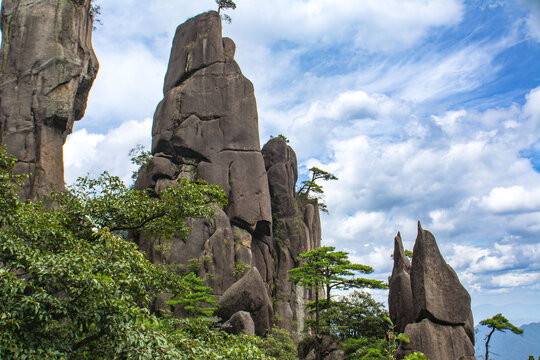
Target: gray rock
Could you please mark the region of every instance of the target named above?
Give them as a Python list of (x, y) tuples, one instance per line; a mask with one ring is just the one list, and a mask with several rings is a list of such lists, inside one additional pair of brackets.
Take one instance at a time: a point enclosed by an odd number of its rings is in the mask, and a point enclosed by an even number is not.
[(470, 315), (470, 307), (471, 301), (470, 296), (459, 280), (456, 273), (445, 261), (440, 253), (434, 237), (430, 232), (422, 229), (418, 222), (418, 233), (413, 252), (413, 259), (411, 269), (411, 284), (416, 322), (428, 318), (436, 322), (454, 325), (465, 325)]
[(421, 351), (431, 360), (454, 360), (467, 359), (471, 360), (475, 359), (474, 354), (474, 347), (470, 341), (463, 326), (447, 326), (434, 323), (427, 319), (424, 319), (420, 322), (406, 325), (405, 333), (410, 337), (411, 343), (402, 343), (397, 354), (397, 358), (401, 359), (405, 356), (416, 351)]
[(232, 315), (230, 319), (223, 324), (223, 329), (227, 332), (232, 334), (236, 334), (244, 333), (248, 335), (255, 335), (255, 325), (251, 316), (249, 312), (243, 311), (239, 311)]
[(270, 235), (272, 219), (266, 173), (264, 167), (262, 156), (259, 152), (224, 151), (215, 157), (215, 162), (201, 162), (198, 167), (198, 176), (212, 184), (220, 185), (226, 192), (230, 203), (224, 208), (232, 223), (251, 232), (257, 231), (265, 235)]
[(414, 321), (414, 310), (410, 274), (411, 263), (405, 254), (399, 231), (394, 242), (394, 264), (392, 274), (389, 283), (389, 289), (388, 302), (390, 318), (396, 327), (396, 332), (403, 332), (406, 325)]
[(272, 211), (281, 216), (293, 216), (295, 213), (295, 205), (294, 201), (295, 193), (295, 187), (298, 177), (296, 153), (287, 145), (285, 141), (279, 138), (274, 138), (265, 144), (261, 152), (264, 158), (265, 166), (268, 176), (269, 187), (272, 200)]
[(264, 282), (256, 268), (252, 268), (238, 281), (233, 284), (222, 296), (219, 301), (219, 307), (215, 315), (225, 320), (230, 319), (235, 312), (242, 311), (246, 311), (250, 313), (255, 325), (255, 333), (260, 336), (265, 335), (271, 328), (273, 321), (273, 312), (271, 300), (267, 293)]
[(33, 174), (25, 183), (22, 196), (27, 199), (37, 199), (52, 189), (60, 192), (64, 188), (62, 147), (76, 120), (81, 119), (85, 111), (88, 93), (98, 70), (98, 63), (91, 44), (92, 18), (89, 12), (90, 0), (73, 1), (69, 0), (48, 0), (29, 2), (3, 0), (1, 21), (2, 35), (2, 48), (0, 54), (0, 137), (0, 143), (7, 146), (9, 153), (20, 159), (15, 169), (17, 173)]
[(174, 39), (167, 72), (164, 83), (164, 94), (174, 87), (178, 86), (189, 74), (199, 69), (210, 65), (216, 62), (223, 62), (225, 58), (223, 48), (223, 42), (221, 36), (221, 18), (214, 10), (191, 18), (177, 28)]

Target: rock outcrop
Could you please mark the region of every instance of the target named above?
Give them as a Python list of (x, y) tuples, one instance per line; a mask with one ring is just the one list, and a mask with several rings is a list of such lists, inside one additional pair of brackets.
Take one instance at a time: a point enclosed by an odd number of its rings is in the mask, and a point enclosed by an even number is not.
[(84, 115), (88, 94), (98, 70), (98, 63), (91, 44), (93, 24), (90, 0), (53, 0), (33, 1), (3, 0), (1, 17), (2, 43), (0, 58), (0, 143), (7, 146), (8, 152), (19, 159), (14, 171), (31, 175), (25, 183), (21, 196), (27, 199), (37, 199), (52, 189), (58, 191), (64, 188), (62, 148), (68, 134), (72, 131), (73, 123)]
[[(288, 281), (288, 271), (300, 265), (297, 259), (299, 254), (320, 247), (321, 235), (319, 213), (316, 199), (306, 199), (295, 195), (295, 185), (298, 177), (296, 156), (292, 148), (282, 139), (277, 137), (272, 139), (263, 147), (262, 151), (268, 176), (270, 193), (272, 201), (273, 223), (273, 239), (276, 271), (274, 283), (274, 292), (276, 321), (277, 325), (300, 334), (304, 327), (304, 299), (314, 299), (314, 294)], [(292, 326), (296, 322), (296, 329)]]
[[(164, 85), (164, 98), (157, 107), (154, 117), (152, 147), (153, 159), (140, 170), (136, 186), (140, 188), (152, 188), (156, 194), (179, 178), (198, 179), (222, 186), (230, 203), (223, 209), (215, 209), (216, 217), (212, 219), (194, 219), (190, 225), (193, 229), (188, 240), (177, 239), (165, 246), (157, 239), (141, 238), (137, 240), (153, 262), (170, 264), (180, 269), (193, 268), (213, 289), (223, 306), (218, 315), (225, 321), (240, 311), (247, 311), (254, 320), (256, 334), (262, 334), (271, 328), (274, 312), (276, 321), (282, 327), (291, 328), (294, 319), (303, 327), (304, 310), (302, 306), (308, 293), (288, 282), (288, 270), (298, 265), (296, 258), (299, 253), (320, 246), (320, 222), (316, 200), (306, 200), (298, 206), (295, 201), (295, 185), (297, 177), (296, 154), (280, 139), (274, 139), (267, 144), (261, 153), (258, 129), (258, 118), (253, 85), (243, 75), (234, 59), (235, 47), (233, 40), (221, 36), (221, 20), (217, 12), (211, 11), (190, 19), (177, 28)], [(231, 294), (232, 288), (236, 294), (246, 281), (255, 275), (262, 280), (256, 288), (271, 300), (262, 321), (257, 310), (244, 306), (242, 298)]]
[(243, 311), (248, 312), (253, 320), (255, 328), (255, 335), (263, 336), (271, 329), (273, 321), (273, 312), (271, 300), (266, 291), (264, 283), (257, 268), (251, 268), (244, 276), (225, 291), (220, 300), (218, 309), (216, 315), (223, 319), (230, 319), (239, 311)]
[(404, 331), (406, 325), (414, 321), (414, 310), (410, 274), (411, 263), (405, 254), (400, 234), (398, 233), (394, 241), (394, 265), (392, 274), (389, 280), (389, 293), (388, 297), (390, 317), (396, 328), (396, 331), (400, 333)]
[(398, 330), (408, 335), (411, 341), (408, 345), (403, 343), (398, 351), (399, 359), (415, 351), (422, 351), (429, 359), (438, 360), (447, 360), (474, 359), (474, 333), (472, 329), (472, 314), (470, 306), (471, 299), (469, 294), (459, 281), (456, 273), (444, 260), (439, 250), (434, 237), (429, 231), (422, 229), (418, 222), (418, 235), (414, 246), (412, 264), (409, 269), (399, 234), (395, 239), (394, 268), (390, 281), (389, 307), (391, 316)]

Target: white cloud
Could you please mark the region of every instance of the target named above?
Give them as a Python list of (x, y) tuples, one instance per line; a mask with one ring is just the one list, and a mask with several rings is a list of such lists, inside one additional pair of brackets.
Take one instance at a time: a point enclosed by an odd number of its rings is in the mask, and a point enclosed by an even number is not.
[(96, 177), (104, 171), (107, 171), (113, 175), (117, 175), (126, 183), (130, 183), (132, 171), (136, 170), (136, 166), (130, 163), (129, 151), (138, 144), (146, 146), (146, 150), (150, 148), (152, 120), (148, 118), (142, 121), (128, 121), (113, 129), (104, 134), (100, 134), (90, 133), (85, 129), (78, 130), (69, 136), (64, 147), (64, 151), (65, 179), (67, 184), (71, 184), (80, 176), (85, 176), (88, 174), (92, 177)]
[(535, 284), (540, 277), (540, 273), (508, 273), (506, 274), (500, 275), (493, 277), (491, 282), (496, 286), (505, 288), (510, 287), (515, 287)]
[(482, 198), (481, 204), (488, 210), (498, 213), (528, 211), (536, 211), (540, 210), (540, 188), (536, 188), (526, 189), (522, 186), (517, 185), (510, 187), (499, 187), (493, 188), (488, 196)]
[(536, 0), (521, 0), (521, 2), (529, 6), (530, 10), (530, 13), (526, 21), (528, 26), (530, 35), (540, 43), (540, 3)]

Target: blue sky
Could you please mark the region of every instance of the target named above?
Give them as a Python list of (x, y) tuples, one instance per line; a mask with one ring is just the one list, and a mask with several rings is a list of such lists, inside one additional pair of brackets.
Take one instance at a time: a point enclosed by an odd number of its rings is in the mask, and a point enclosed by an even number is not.
[[(330, 215), (323, 215), (323, 243), (349, 251), (353, 260), (375, 267), (375, 276), (383, 280), (390, 274), (393, 237), (400, 230), (406, 247), (410, 249), (416, 236), (416, 221), (433, 232), (447, 261), (452, 265), (471, 294), (476, 322), (500, 312), (519, 324), (540, 320), (540, 1), (378, 0), (278, 0), (272, 1), (238, 0), (231, 24), (224, 24), (224, 35), (232, 38), (237, 46), (236, 59), (245, 75), (253, 82), (258, 103), (261, 143), (280, 133), (288, 137), (298, 156), (301, 175), (306, 176), (308, 167), (317, 166), (335, 173), (341, 180), (324, 185)], [(162, 96), (162, 86), (175, 27), (190, 17), (215, 7), (213, 0), (117, 0), (100, 2), (102, 23), (94, 33), (94, 47), (102, 67), (91, 92), (85, 118), (77, 123), (65, 146), (66, 182), (72, 182), (77, 176), (107, 170), (129, 180), (131, 173), (128, 151), (138, 143), (150, 145), (152, 115)]]

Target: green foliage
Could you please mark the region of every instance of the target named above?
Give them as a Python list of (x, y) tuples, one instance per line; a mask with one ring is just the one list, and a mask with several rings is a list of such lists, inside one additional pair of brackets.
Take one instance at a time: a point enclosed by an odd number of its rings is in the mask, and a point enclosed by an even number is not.
[[(236, 4), (231, 0), (215, 0), (215, 1), (218, 6), (218, 14), (222, 13), (221, 12), (221, 9), (236, 9)], [(231, 22), (231, 18), (229, 15), (223, 14), (221, 16), (223, 20), (229, 23)]]
[(298, 360), (297, 350), (296, 346), (292, 338), (290, 333), (286, 330), (275, 327), (272, 330), (262, 341), (260, 345), (261, 350), (266, 354), (280, 360)]
[(262, 341), (259, 337), (244, 335), (231, 335), (217, 329), (214, 318), (191, 318), (189, 319), (168, 319), (166, 331), (170, 336), (170, 340), (175, 346), (175, 350), (183, 355), (177, 359), (188, 360), (203, 360), (216, 359), (239, 360), (275, 360), (274, 358), (267, 355), (261, 350), (262, 345)]
[(131, 163), (140, 167), (132, 173), (132, 178), (134, 181), (137, 180), (140, 171), (143, 166), (149, 163), (153, 156), (150, 151), (146, 151), (144, 146), (142, 144), (138, 144), (130, 150), (129, 155), (131, 158)]
[[(275, 137), (277, 138), (284, 140), (287, 145), (290, 141), (287, 137), (282, 134), (280, 134)], [(270, 138), (273, 139), (274, 137), (274, 136), (271, 135)]]
[[(310, 198), (310, 193), (316, 193), (315, 197), (321, 200), (323, 195), (324, 191), (321, 185), (317, 184), (318, 180), (328, 181), (333, 180), (339, 180), (336, 176), (328, 172), (323, 170), (316, 167), (313, 167), (309, 169), (312, 174), (311, 179), (303, 181), (301, 186), (297, 193), (298, 196), (306, 198)], [(328, 213), (327, 207), (324, 202), (320, 201), (319, 205), (319, 209), (324, 212)]]
[[(101, 25), (103, 24), (101, 18), (100, 20), (101, 13), (101, 9), (100, 5), (96, 4), (96, 0), (92, 0), (90, 6), (89, 13), (92, 18), (93, 22)], [(94, 25), (93, 30), (96, 30), (96, 28)]]
[(234, 269), (233, 270), (233, 275), (234, 275), (236, 279), (240, 279), (244, 274), (247, 270), (251, 268), (251, 265), (245, 263), (241, 260), (239, 260), (235, 265)]
[[(331, 296), (331, 291), (334, 289), (373, 288), (387, 288), (381, 281), (355, 277), (358, 272), (367, 274), (373, 271), (371, 267), (359, 264), (352, 264), (348, 259), (348, 253), (340, 251), (334, 251), (335, 247), (322, 247), (317, 249), (309, 251), (300, 255), (301, 266), (287, 271), (290, 275), (288, 280), (301, 285), (314, 288), (315, 300), (315, 315), (314, 332), (318, 336), (320, 327), (320, 311), (319, 290), (322, 286), (326, 291), (326, 301), (321, 304), (327, 311), (332, 303)], [(317, 351), (320, 351), (320, 346), (317, 346)]]
[(320, 286), (326, 288), (327, 307), (331, 302), (331, 291), (335, 289), (341, 289), (345, 290), (357, 288), (388, 288), (382, 281), (357, 277), (354, 276), (358, 273), (367, 274), (374, 272), (372, 268), (366, 265), (351, 263), (348, 259), (348, 253), (341, 251), (335, 251), (335, 247), (320, 247), (320, 248), (300, 254), (299, 259), (302, 263), (302, 265), (289, 271), (290, 276), (289, 280), (304, 286)]
[(217, 308), (217, 303), (213, 295), (213, 288), (204, 285), (204, 279), (199, 278), (195, 273), (191, 272), (184, 276), (182, 280), (184, 284), (184, 292), (179, 296), (174, 299), (167, 302), (168, 305), (174, 306), (180, 304), (187, 313), (192, 316), (204, 315), (205, 316), (211, 316)]
[(163, 190), (158, 198), (153, 197), (148, 190), (137, 190), (128, 188), (120, 179), (105, 172), (98, 179), (78, 178), (73, 186), (68, 187), (69, 192), (53, 194), (50, 199), (58, 205), (58, 209), (68, 221), (72, 222), (70, 229), (80, 228), (83, 233), (78, 235), (87, 237), (93, 229), (107, 229), (113, 233), (118, 234), (127, 231), (138, 233), (144, 230), (146, 235), (167, 240), (176, 235), (185, 238), (191, 229), (185, 225), (188, 219), (196, 217), (210, 217), (214, 215), (213, 211), (210, 205), (216, 203), (221, 207), (228, 201), (221, 187), (214, 185), (207, 185), (202, 182), (192, 183), (185, 179), (177, 180), (177, 186), (172, 186)]
[(485, 360), (489, 359), (488, 354), (489, 356), (489, 342), (493, 334), (496, 330), (499, 331), (504, 332), (507, 330), (509, 330), (515, 334), (522, 334), (523, 330), (518, 328), (511, 323), (500, 313), (499, 313), (491, 318), (480, 321), (480, 324), (486, 326), (491, 329), (490, 333), (486, 337), (485, 350), (486, 348)]
[(333, 335), (344, 341), (348, 339), (353, 339), (366, 338), (374, 341), (384, 338), (386, 332), (389, 328), (388, 323), (382, 318), (389, 315), (384, 307), (384, 304), (378, 302), (368, 293), (364, 291), (355, 291), (352, 293), (343, 297), (338, 301), (333, 302), (331, 307), (321, 312), (321, 322), (328, 330)]
[[(170, 324), (173, 320), (159, 319), (147, 311), (157, 294), (172, 293), (172, 299), (194, 313), (209, 313), (214, 302), (209, 289), (194, 274), (183, 277), (163, 266), (151, 264), (132, 242), (127, 241), (120, 236), (127, 230), (140, 231), (167, 239), (177, 233), (184, 236), (188, 230), (184, 222), (192, 216), (212, 216), (210, 204), (216, 202), (222, 204), (225, 197), (217, 188), (206, 185), (181, 182), (169, 192), (165, 191), (160, 198), (152, 198), (149, 193), (129, 189), (115, 177), (105, 174), (96, 180), (82, 178), (67, 192), (54, 194), (43, 203), (20, 202), (17, 197), (18, 186), (23, 177), (11, 174), (16, 160), (6, 156), (4, 150), (0, 153), (0, 359), (175, 359), (186, 358), (186, 344), (197, 342), (201, 344), (200, 357), (190, 355), (190, 359), (226, 358), (231, 351), (241, 354), (254, 354), (251, 359), (264, 359), (254, 339), (235, 346), (236, 340), (212, 331), (212, 336), (222, 338), (223, 348), (218, 348), (216, 344), (205, 344), (203, 339), (194, 339), (189, 331), (181, 330)], [(222, 352), (210, 357), (206, 352), (213, 347)], [(54, 204), (53, 208), (44, 204)]]

